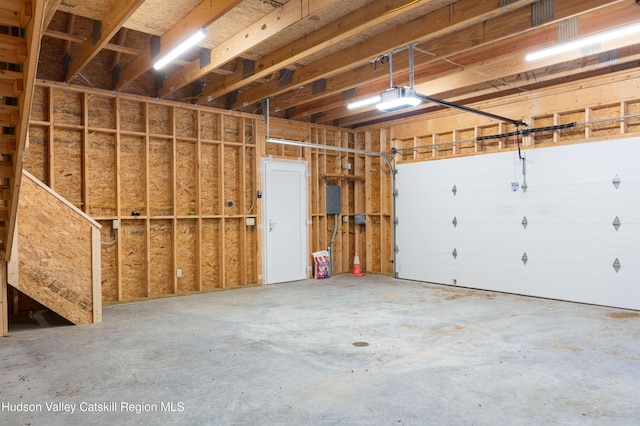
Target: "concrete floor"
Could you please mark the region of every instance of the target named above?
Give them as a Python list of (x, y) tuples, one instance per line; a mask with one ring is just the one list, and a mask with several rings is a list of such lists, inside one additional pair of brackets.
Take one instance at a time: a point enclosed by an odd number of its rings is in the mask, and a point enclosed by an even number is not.
[[(640, 313), (628, 311), (411, 282), (369, 275), (362, 278), (339, 276), (320, 281), (306, 281), (105, 307), (103, 324), (44, 328), (16, 327), (8, 338), (0, 340), (0, 425), (166, 424), (187, 425), (486, 425), (553, 424), (640, 425)], [(54, 410), (74, 407), (74, 413)]]

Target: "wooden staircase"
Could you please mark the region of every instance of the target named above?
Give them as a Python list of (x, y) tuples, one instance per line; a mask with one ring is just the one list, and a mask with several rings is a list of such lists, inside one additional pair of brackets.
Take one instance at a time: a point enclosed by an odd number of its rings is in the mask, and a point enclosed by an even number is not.
[(0, 283), (0, 335), (7, 335), (7, 262), (11, 255), (13, 238), (16, 227), (16, 219), (19, 191), (22, 175), (22, 165), (28, 137), (28, 126), (33, 88), (35, 81), (41, 39), (47, 6), (58, 6), (56, 0), (29, 0), (1, 0), (0, 5)]

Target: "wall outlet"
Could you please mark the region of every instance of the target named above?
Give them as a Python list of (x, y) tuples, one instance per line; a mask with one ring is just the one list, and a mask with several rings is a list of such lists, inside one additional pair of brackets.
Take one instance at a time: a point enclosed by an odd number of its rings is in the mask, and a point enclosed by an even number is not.
[(112, 227), (115, 231), (115, 229), (119, 229), (119, 221), (118, 219), (114, 219), (113, 222)]
[(255, 226), (255, 218), (246, 218), (246, 226)]
[(178, 278), (182, 277), (182, 269), (177, 269), (176, 271), (176, 275)]
[(349, 216), (345, 215), (344, 215), (342, 219), (344, 223), (348, 223), (349, 221)]

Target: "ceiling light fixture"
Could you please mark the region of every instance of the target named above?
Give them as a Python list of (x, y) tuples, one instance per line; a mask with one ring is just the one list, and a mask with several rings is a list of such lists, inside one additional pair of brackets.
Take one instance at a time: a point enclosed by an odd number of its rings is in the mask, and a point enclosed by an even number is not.
[(409, 61), (409, 73), (410, 83), (409, 87), (395, 87), (393, 84), (393, 50), (383, 57), (388, 58), (389, 68), (390, 88), (378, 95), (352, 102), (347, 105), (347, 109), (354, 109), (375, 104), (377, 109), (384, 112), (392, 112), (407, 108), (414, 107), (420, 104), (421, 100), (417, 95), (414, 89), (413, 64), (413, 45), (408, 45)]
[(370, 97), (349, 103), (347, 106), (348, 109), (355, 109), (370, 105), (376, 104), (380, 102), (381, 101), (381, 97), (380, 95), (377, 95)]
[(604, 42), (640, 33), (640, 24), (631, 25), (622, 27), (583, 38), (532, 52), (525, 56), (525, 60), (529, 62), (553, 56), (595, 44)]
[(200, 28), (200, 29), (188, 38), (179, 44), (163, 57), (154, 63), (153, 67), (155, 70), (159, 70), (163, 68), (179, 56), (195, 45), (200, 41), (206, 36), (206, 32), (204, 28)]
[[(413, 49), (415, 45), (411, 44), (406, 47), (390, 52), (383, 57), (388, 58), (389, 70), (390, 88), (378, 95), (355, 101), (347, 105), (348, 110), (375, 104), (377, 109), (384, 112), (393, 112), (408, 108), (416, 107), (423, 101), (480, 115), (493, 119), (510, 123), (518, 127), (527, 125), (522, 121), (509, 118), (457, 104), (421, 94), (416, 92), (414, 86), (414, 70)], [(409, 87), (396, 87), (393, 83), (393, 74), (392, 61), (393, 53), (398, 52), (405, 49), (408, 49), (409, 65)]]
[(407, 87), (394, 87), (380, 94), (380, 101), (376, 106), (377, 109), (384, 112), (391, 112), (407, 108), (414, 107), (420, 104), (421, 100), (418, 98), (414, 89)]

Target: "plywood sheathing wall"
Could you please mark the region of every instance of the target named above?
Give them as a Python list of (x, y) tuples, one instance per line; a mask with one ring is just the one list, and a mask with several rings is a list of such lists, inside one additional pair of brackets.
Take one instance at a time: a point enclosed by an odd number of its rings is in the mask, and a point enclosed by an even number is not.
[[(638, 135), (640, 131), (640, 116), (618, 120), (606, 119), (640, 114), (640, 70), (626, 70), (604, 77), (598, 77), (534, 92), (528, 92), (504, 98), (499, 101), (480, 103), (471, 106), (513, 119), (523, 119), (532, 128), (604, 120), (600, 122), (559, 130), (535, 133), (522, 138), (521, 143), (525, 149), (571, 143), (576, 143)], [(389, 134), (393, 146), (397, 148), (422, 147), (415, 150), (402, 150), (395, 158), (397, 162), (424, 161), (470, 155), (480, 155), (500, 151), (517, 149), (517, 138), (513, 137), (480, 141), (472, 140), (479, 136), (501, 134), (515, 130), (514, 126), (496, 122), (477, 115), (451, 110), (443, 110), (428, 116), (428, 120), (421, 118), (404, 119), (391, 123), (386, 129), (374, 129), (374, 133), (385, 131)], [(457, 143), (446, 142), (465, 141)]]
[(102, 313), (100, 290), (100, 252), (99, 225), (77, 209), (69, 206), (67, 201), (60, 198), (42, 183), (37, 181), (26, 172), (22, 182), (18, 210), (18, 228), (17, 251), (12, 254), (9, 283), (27, 295), (75, 324), (85, 324), (101, 321)]
[[(311, 177), (309, 185), (310, 218), (312, 222), (310, 233), (310, 251), (325, 250), (329, 247), (336, 223), (335, 216), (326, 214), (326, 185), (340, 185), (342, 208), (338, 218), (334, 249), (334, 273), (351, 273), (355, 252), (358, 252), (363, 269), (370, 273), (391, 275), (393, 271), (391, 245), (392, 247), (390, 209), (391, 203), (390, 174), (385, 162), (378, 157), (314, 148), (303, 148), (266, 142), (265, 155), (276, 158), (299, 159), (308, 162)], [(364, 134), (334, 128), (309, 125), (302, 123), (278, 123), (271, 128), (270, 136), (276, 138), (307, 141), (316, 144), (361, 150), (386, 151), (388, 147), (386, 140), (380, 141), (379, 135), (368, 132)], [(366, 224), (355, 224), (355, 214), (366, 214)]]
[[(263, 117), (138, 97), (51, 83), (41, 82), (36, 88), (30, 126), (30, 149), (25, 168), (102, 225), (102, 295), (105, 302), (126, 301), (239, 287), (261, 283), (261, 205), (256, 193), (261, 188), (259, 168), (260, 157), (267, 156), (308, 161), (311, 176), (309, 182), (309, 252), (327, 249), (333, 231), (334, 217), (326, 216), (325, 193), (327, 184), (342, 186), (343, 211), (339, 218), (335, 249), (335, 273), (351, 272), (354, 251), (359, 251), (363, 268), (370, 272), (390, 274), (390, 231), (388, 173), (378, 159), (368, 159), (360, 155), (264, 143), (266, 129)], [(356, 149), (388, 149), (388, 142), (370, 136), (323, 126), (272, 119), (271, 136)], [(354, 213), (367, 214), (367, 225), (355, 225)], [(246, 218), (255, 219), (255, 225), (247, 225)], [(120, 227), (114, 230), (114, 219)]]

